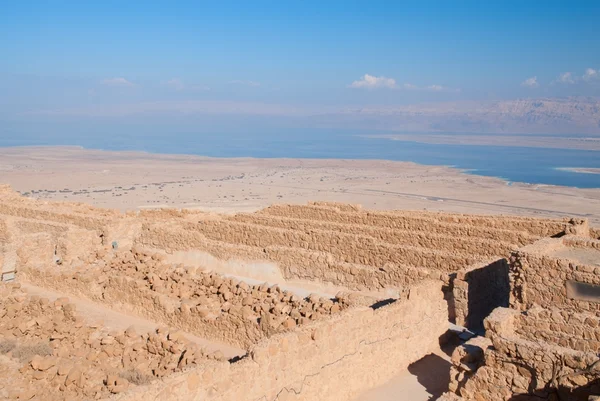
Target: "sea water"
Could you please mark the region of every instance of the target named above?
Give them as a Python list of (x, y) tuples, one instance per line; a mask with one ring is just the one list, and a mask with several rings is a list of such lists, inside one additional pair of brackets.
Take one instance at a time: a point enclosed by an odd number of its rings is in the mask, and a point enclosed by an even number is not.
[(472, 174), (496, 177), (506, 180), (508, 185), (513, 182), (569, 186), (584, 188), (600, 188), (600, 174), (581, 173), (560, 169), (569, 168), (600, 168), (600, 152), (596, 151), (529, 147), (431, 144), (366, 137), (351, 134), (319, 132), (310, 132), (255, 134), (224, 134), (162, 133), (155, 132), (147, 135), (72, 135), (58, 139), (45, 139), (23, 136), (0, 137), (0, 146), (45, 145), (76, 145), (88, 148), (111, 150), (136, 150), (157, 153), (188, 154), (217, 157), (296, 158), (375, 159), (416, 162), (420, 164), (452, 166)]

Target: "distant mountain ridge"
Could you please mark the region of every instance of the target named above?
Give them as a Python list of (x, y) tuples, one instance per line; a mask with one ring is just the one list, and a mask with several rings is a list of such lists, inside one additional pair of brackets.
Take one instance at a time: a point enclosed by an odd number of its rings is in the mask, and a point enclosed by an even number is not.
[(350, 109), (342, 110), (338, 116), (351, 121), (356, 127), (367, 123), (370, 128), (401, 131), (447, 132), (501, 133), (558, 134), (573, 134), (600, 135), (600, 98), (542, 98), (480, 102), (472, 101), (423, 104), (393, 107)]

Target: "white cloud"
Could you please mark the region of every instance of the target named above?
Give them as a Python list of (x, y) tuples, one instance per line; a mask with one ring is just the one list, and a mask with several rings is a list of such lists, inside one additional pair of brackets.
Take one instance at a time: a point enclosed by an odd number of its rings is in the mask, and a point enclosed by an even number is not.
[(570, 72), (566, 72), (561, 74), (560, 75), (556, 82), (567, 84), (571, 84), (575, 83), (575, 81), (572, 76), (572, 73)]
[(102, 81), (102, 84), (110, 86), (133, 86), (133, 83), (122, 77), (118, 77), (116, 78), (112, 78), (106, 79)]
[(260, 83), (255, 81), (241, 80), (234, 80), (229, 82), (231, 84), (245, 85), (246, 86), (256, 87), (260, 86)]
[(405, 89), (410, 90), (418, 90), (419, 88), (419, 87), (413, 84), (409, 83), (404, 83), (402, 87)]
[(539, 86), (539, 84), (537, 81), (537, 76), (536, 76), (529, 78), (522, 82), (521, 85), (527, 87), (534, 88)]
[(393, 78), (389, 78), (382, 76), (378, 77), (367, 74), (365, 74), (361, 79), (353, 82), (349, 87), (356, 88), (365, 88), (369, 89), (380, 88), (390, 88), (392, 89), (396, 87), (396, 82)]
[(163, 85), (167, 86), (175, 90), (182, 90), (186, 87), (185, 86), (182, 80), (178, 78), (174, 78), (162, 83), (164, 84)]
[(587, 68), (583, 76), (583, 79), (587, 81), (589, 81), (598, 77), (598, 70), (593, 69), (591, 68)]
[(425, 89), (432, 91), (443, 91), (445, 88), (443, 86), (439, 85), (430, 85)]

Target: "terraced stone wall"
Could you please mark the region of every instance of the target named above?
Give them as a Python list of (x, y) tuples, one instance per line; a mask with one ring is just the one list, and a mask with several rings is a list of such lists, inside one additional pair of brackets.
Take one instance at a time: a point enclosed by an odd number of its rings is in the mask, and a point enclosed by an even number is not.
[(302, 248), (296, 248), (281, 246), (269, 246), (265, 247), (251, 246), (207, 239), (204, 235), (194, 230), (176, 227), (167, 227), (150, 224), (144, 226), (141, 234), (136, 244), (155, 249), (163, 249), (169, 252), (178, 251), (200, 251), (205, 252), (220, 260), (228, 261), (233, 260), (261, 262), (260, 261), (274, 262), (279, 268), (285, 279), (293, 278), (324, 281), (343, 286), (355, 290), (378, 289), (397, 286), (408, 286), (427, 277), (440, 277), (440, 273), (434, 270), (422, 269), (408, 266), (387, 264), (378, 269), (366, 265), (342, 262), (329, 253), (313, 251)]
[[(443, 218), (444, 214), (438, 213), (425, 213), (416, 211), (404, 212), (383, 212), (365, 211), (358, 213), (351, 213), (332, 208), (327, 208), (315, 206), (285, 205), (276, 205), (264, 209), (256, 214), (337, 223), (362, 225), (418, 232), (432, 232), (458, 237), (477, 237), (523, 245), (534, 241), (540, 237), (539, 232), (557, 234), (563, 232), (568, 221), (542, 220), (537, 223), (538, 229), (530, 233), (527, 229), (526, 219), (518, 222), (517, 227), (523, 227), (524, 231), (516, 231), (504, 225), (514, 217), (481, 216), (474, 220), (465, 215), (451, 215), (447, 218)], [(464, 224), (475, 221), (480, 224)]]

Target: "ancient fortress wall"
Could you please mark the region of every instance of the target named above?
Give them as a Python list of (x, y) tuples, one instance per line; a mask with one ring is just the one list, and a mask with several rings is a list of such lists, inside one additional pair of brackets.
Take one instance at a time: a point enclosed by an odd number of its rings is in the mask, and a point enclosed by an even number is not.
[[(596, 352), (575, 350), (554, 345), (537, 338), (533, 340), (531, 334), (522, 335), (529, 329), (522, 325), (520, 312), (512, 309), (498, 308), (486, 320), (486, 335), (491, 341), (487, 344), (481, 341), (472, 344), (468, 343), (453, 355), (453, 383), (451, 387), (467, 400), (501, 400), (506, 401), (520, 399), (563, 399), (573, 401), (587, 401), (590, 395), (597, 394), (600, 389), (597, 382), (597, 372), (590, 368), (598, 359)], [(478, 353), (482, 360), (473, 357)]]
[[(367, 211), (356, 213), (350, 213), (336, 210), (336, 209), (313, 206), (287, 205), (275, 205), (258, 212), (259, 215), (264, 215), (313, 220), (317, 221), (348, 224), (353, 224), (411, 231), (416, 232), (432, 232), (459, 237), (478, 237), (522, 245), (534, 242), (540, 236), (534, 232), (510, 230), (503, 225), (504, 221), (512, 219), (512, 217), (489, 216), (480, 224), (467, 224), (455, 222), (451, 219), (447, 221), (441, 221), (437, 218), (441, 214), (414, 211), (401, 213)], [(567, 222), (551, 220), (545, 231), (553, 232), (552, 235), (562, 232)]]
[(600, 284), (600, 254), (597, 240), (582, 235), (592, 232), (582, 225), (566, 232), (576, 232), (582, 236), (567, 235), (560, 238), (545, 238), (514, 253), (510, 260), (511, 297), (510, 304), (513, 309), (497, 308), (485, 319), (486, 339), (475, 339), (460, 346), (453, 352), (450, 390), (469, 400), (488, 399), (508, 400), (529, 399), (587, 401), (590, 396), (600, 394), (600, 376), (597, 369), (600, 346), (599, 293), (594, 286)]
[(600, 350), (600, 328), (598, 325), (598, 320), (586, 313), (576, 313), (554, 308), (550, 309), (545, 309), (537, 306), (528, 310), (526, 314), (522, 314), (517, 317), (515, 323), (515, 333), (524, 339), (531, 341), (543, 342), (556, 345), (578, 351), (598, 353)]
[(232, 364), (209, 364), (169, 380), (164, 385), (126, 395), (118, 400), (137, 401), (152, 399), (187, 401), (202, 399), (223, 401), (288, 400), (325, 401), (350, 400), (369, 388), (384, 383), (405, 369), (409, 364), (437, 347), (438, 338), (448, 328), (443, 323), (446, 312), (439, 285), (423, 283), (412, 288), (410, 297), (374, 310), (367, 307), (352, 310), (328, 320), (312, 323), (293, 332), (279, 334), (259, 343), (251, 349), (247, 358)]
[[(73, 295), (151, 319), (167, 326), (174, 327), (205, 338), (245, 348), (275, 333), (335, 314), (349, 307), (350, 301), (345, 299), (327, 299), (314, 295), (306, 299), (282, 290), (278, 286), (252, 285), (233, 279), (191, 268), (173, 267), (162, 262), (160, 256), (136, 251), (120, 253), (102, 263), (103, 268), (85, 266), (81, 269), (51, 269), (35, 267), (22, 267), (20, 274), (28, 283)], [(364, 299), (371, 304), (377, 301)]]
[(317, 252), (325, 252), (335, 256), (342, 262), (361, 264), (379, 267), (389, 263), (397, 264), (401, 263), (421, 267), (429, 267), (444, 271), (451, 271), (465, 267), (474, 262), (478, 259), (466, 253), (438, 251), (434, 246), (428, 248), (400, 245), (393, 245), (377, 241), (367, 236), (351, 235), (332, 231), (328, 232), (315, 230), (308, 234), (293, 230), (275, 229), (250, 224), (215, 221), (207, 221), (196, 224), (187, 224), (182, 228), (187, 231), (194, 231), (211, 240), (262, 248), (284, 246), (305, 249)]
[(341, 261), (329, 253), (312, 251), (297, 247), (274, 246), (264, 247), (257, 247), (214, 240), (209, 240), (201, 233), (176, 227), (153, 226), (145, 226), (137, 243), (154, 249), (165, 249), (169, 252), (178, 251), (201, 251), (206, 252), (220, 260), (268, 261), (276, 264), (286, 279), (315, 279), (358, 290), (369, 289), (378, 289), (393, 286), (402, 286), (417, 282), (432, 275), (429, 270), (402, 266), (390, 265), (377, 269), (367, 265), (347, 263)]
[(316, 220), (309, 220), (271, 216), (263, 216), (255, 214), (239, 214), (227, 218), (227, 220), (270, 227), (299, 231), (303, 233), (311, 233), (317, 230), (324, 232), (335, 232), (348, 235), (367, 236), (376, 241), (394, 245), (405, 245), (424, 248), (429, 248), (450, 251), (474, 252), (480, 255), (495, 255), (504, 254), (513, 250), (519, 246), (504, 241), (494, 240), (474, 236), (462, 237), (449, 234), (441, 234), (434, 231), (414, 231), (393, 229), (366, 225), (324, 222)]
[[(117, 311), (171, 328), (130, 340), (123, 331), (107, 335), (102, 328), (76, 323), (85, 335), (107, 338), (105, 345), (90, 338), (85, 343), (87, 354), (54, 350), (42, 364), (20, 361), (9, 351), (8, 361), (25, 372), (27, 380), (65, 381), (64, 394), (78, 401), (92, 397), (133, 401), (150, 399), (173, 400), (349, 400), (403, 372), (408, 365), (436, 349), (451, 320), (477, 331), (485, 323), (486, 335), (453, 355), (453, 391), (474, 399), (506, 399), (546, 385), (554, 376), (557, 360), (566, 374), (574, 373), (600, 349), (597, 303), (572, 299), (565, 290), (567, 280), (599, 285), (598, 268), (585, 261), (598, 250), (597, 232), (582, 221), (567, 219), (544, 220), (506, 216), (477, 216), (424, 212), (371, 212), (354, 205), (315, 202), (308, 205), (277, 205), (255, 213), (228, 216), (185, 210), (160, 210), (123, 214), (79, 204), (44, 203), (22, 198), (0, 187), (0, 264), (16, 268), (17, 280), (27, 287), (70, 296), (106, 311)], [(48, 325), (29, 319), (14, 326), (9, 319), (22, 309), (28, 314), (56, 311), (61, 319), (74, 319), (72, 307), (59, 300), (54, 309), (43, 299), (15, 293), (5, 298), (11, 315), (0, 316), (0, 338), (32, 334), (28, 341), (66, 341), (63, 348), (74, 347), (76, 331)], [(175, 328), (189, 336), (240, 351), (233, 360), (219, 352), (209, 353), (176, 341)], [(72, 380), (44, 367), (62, 359), (88, 366)], [(125, 376), (107, 377), (94, 358), (106, 359)], [(574, 374), (562, 383), (569, 392), (578, 383), (590, 383), (592, 376)], [(152, 362), (137, 369), (130, 357), (135, 346)], [(308, 287), (300, 293), (280, 289), (291, 282)], [(321, 288), (329, 296), (307, 295), (308, 288)], [(142, 371), (153, 380), (142, 383), (136, 375)], [(272, 284), (262, 283), (265, 269)], [(500, 309), (510, 304), (516, 310)]]
[[(544, 239), (531, 246), (523, 248), (512, 255), (510, 265), (511, 285), (511, 307), (518, 309), (526, 309), (536, 304), (546, 308), (556, 308), (573, 312), (600, 312), (600, 304), (574, 299), (567, 297), (567, 280), (596, 285), (600, 285), (600, 268), (583, 263), (576, 260), (553, 256), (552, 252), (565, 248), (565, 239)], [(574, 242), (567, 239), (567, 244)], [(579, 240), (580, 244), (585, 243)]]
[(498, 306), (509, 307), (510, 293), (509, 268), (507, 259), (501, 258), (474, 265), (458, 272), (451, 280), (451, 297), (449, 301), (449, 309), (452, 315), (451, 321), (479, 332), (483, 331), (483, 320)]

